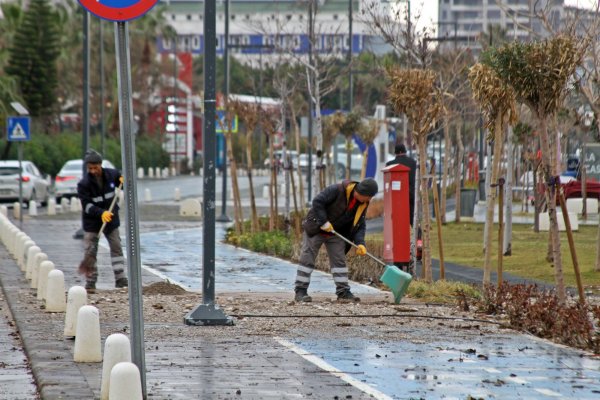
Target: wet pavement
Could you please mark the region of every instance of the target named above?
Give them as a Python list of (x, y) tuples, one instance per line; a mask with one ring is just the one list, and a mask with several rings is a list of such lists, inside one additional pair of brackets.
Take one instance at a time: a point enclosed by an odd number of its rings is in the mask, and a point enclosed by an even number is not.
[[(367, 323), (345, 328), (344, 322), (333, 335), (305, 332), (301, 335), (275, 335), (247, 336), (237, 328), (207, 328), (155, 323), (147, 324), (146, 359), (150, 398), (165, 399), (187, 398), (226, 399), (238, 398), (273, 399), (293, 398), (460, 399), (472, 398), (521, 399), (600, 399), (600, 360), (580, 351), (514, 332), (503, 331), (481, 334), (466, 322), (462, 333), (460, 320), (454, 322), (460, 329), (444, 329), (449, 322), (440, 321), (437, 330), (412, 329), (408, 316), (398, 321), (398, 329), (406, 339), (399, 340), (390, 334), (390, 340), (375, 334), (376, 327)], [(2, 247), (0, 251), (0, 280), (20, 332), (44, 399), (89, 399), (99, 397), (99, 364), (76, 364), (71, 361), (72, 344), (62, 338), (61, 315), (43, 313), (31, 299), (31, 291), (15, 263)], [(202, 273), (202, 230), (183, 223), (185, 229), (142, 228), (141, 238), (144, 285), (166, 278), (194, 291), (199, 290)], [(216, 247), (216, 291), (245, 296), (253, 292), (272, 293), (291, 297), (296, 268), (293, 263), (226, 245), (218, 241)], [(70, 238), (78, 222), (27, 219), (23, 228), (64, 272), (68, 286), (82, 283), (75, 270), (82, 253), (81, 243)], [(334, 286), (330, 275), (315, 271), (310, 289), (312, 295), (334, 297)], [(101, 249), (99, 259), (102, 267), (99, 288), (111, 288), (113, 284), (106, 249)], [(351, 284), (354, 292), (389, 300), (392, 296), (365, 285)], [(110, 332), (126, 330), (127, 322), (107, 320), (103, 327), (103, 338)], [(6, 394), (21, 384), (11, 382), (0, 391), (0, 399), (34, 399), (27, 393), (17, 397)], [(8, 345), (0, 343), (0, 364), (5, 359)], [(32, 376), (20, 367), (18, 376), (25, 382)], [(193, 339), (184, 336), (191, 328), (198, 334)], [(9, 361), (11, 365), (23, 365), (18, 356), (16, 361)], [(222, 237), (225, 227), (219, 226), (217, 236)]]

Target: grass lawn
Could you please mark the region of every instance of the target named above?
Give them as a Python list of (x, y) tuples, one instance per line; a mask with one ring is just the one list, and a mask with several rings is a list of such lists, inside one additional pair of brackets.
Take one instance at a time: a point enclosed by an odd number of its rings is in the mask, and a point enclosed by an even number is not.
[[(533, 233), (532, 225), (522, 224), (513, 225), (512, 255), (503, 257), (503, 271), (519, 276), (538, 280), (554, 284), (554, 268), (545, 260), (548, 243), (548, 232)], [(478, 268), (483, 268), (483, 234), (484, 224), (462, 223), (449, 223), (443, 227), (444, 257), (445, 261)], [(579, 225), (579, 231), (573, 233), (579, 266), (584, 286), (600, 286), (600, 272), (595, 272), (596, 243), (598, 232), (598, 226), (585, 226)], [(576, 287), (576, 281), (566, 233), (561, 231), (561, 251), (563, 263), (563, 269), (566, 285), (572, 287)], [(493, 236), (492, 268), (495, 272), (497, 268), (497, 248), (498, 228), (495, 224)], [(433, 258), (439, 258), (437, 231), (433, 222), (431, 234), (433, 253)]]

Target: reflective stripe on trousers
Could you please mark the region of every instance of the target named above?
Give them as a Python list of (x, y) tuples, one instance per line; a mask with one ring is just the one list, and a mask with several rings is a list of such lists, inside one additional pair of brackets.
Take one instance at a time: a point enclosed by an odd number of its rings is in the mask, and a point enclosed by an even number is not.
[[(124, 260), (120, 237), (118, 229), (113, 229), (109, 234), (104, 233), (109, 245), (112, 268), (115, 278), (115, 280), (126, 277)], [(92, 251), (94, 250), (89, 248), (92, 246), (99, 234), (92, 232), (84, 232), (84, 246), (86, 255), (88, 251)], [(93, 272), (91, 276), (88, 280), (90, 282), (96, 282), (98, 275), (96, 262), (93, 267)], [(97, 246), (95, 247), (96, 254), (92, 254), (97, 257)]]

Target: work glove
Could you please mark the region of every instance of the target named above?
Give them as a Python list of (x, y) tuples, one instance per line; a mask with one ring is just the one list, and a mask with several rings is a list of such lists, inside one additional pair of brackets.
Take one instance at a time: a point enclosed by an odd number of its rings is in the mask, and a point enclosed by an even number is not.
[(120, 184), (123, 185), (124, 183), (124, 177), (122, 176), (120, 176), (119, 179)]
[(325, 224), (321, 225), (320, 229), (327, 232), (333, 232), (334, 229), (332, 225), (328, 220)]
[(356, 251), (356, 255), (362, 256), (366, 255), (367, 251), (366, 247), (363, 245), (361, 244), (357, 246)]
[(112, 221), (112, 219), (113, 213), (112, 213), (108, 211), (104, 211), (101, 216), (102, 222), (104, 223), (108, 223)]

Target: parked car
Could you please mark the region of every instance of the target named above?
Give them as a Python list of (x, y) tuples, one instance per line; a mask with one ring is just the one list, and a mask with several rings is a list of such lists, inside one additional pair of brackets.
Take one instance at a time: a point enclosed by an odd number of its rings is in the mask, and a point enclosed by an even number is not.
[[(306, 173), (308, 171), (309, 165), (308, 167), (309, 159), (308, 154), (304, 153), (303, 153), (299, 155), (298, 160), (298, 164), (299, 168), (302, 173)], [(314, 169), (317, 162), (317, 158), (315, 154), (313, 152), (312, 157), (312, 163), (311, 167)]]
[[(281, 150), (274, 150), (273, 157), (275, 161), (277, 166), (283, 166), (283, 151)], [(297, 166), (298, 164), (298, 155), (296, 151), (294, 150), (287, 150), (287, 153), (289, 156), (293, 165)], [(265, 166), (263, 167), (269, 169), (271, 164), (271, 160), (268, 156), (264, 161), (263, 165)]]
[[(32, 161), (22, 161), (21, 166), (22, 194), (24, 201), (36, 200), (44, 205), (47, 203), (49, 196), (50, 182), (47, 176), (42, 174)], [(19, 197), (19, 160), (7, 160), (5, 161), (0, 161), (0, 201), (16, 201)]]
[[(54, 185), (54, 192), (57, 199), (58, 200), (63, 197), (71, 198), (77, 196), (77, 183), (82, 179), (83, 165), (83, 160), (79, 159), (70, 160), (65, 163), (55, 178)], [(111, 162), (107, 160), (103, 160), (102, 166), (105, 168), (115, 168)]]
[[(346, 143), (339, 143), (335, 148), (337, 151), (337, 160), (334, 159), (334, 147), (331, 148), (330, 155), (331, 164), (335, 166), (336, 178), (341, 179), (345, 178), (347, 163), (347, 158)], [(359, 179), (362, 168), (363, 160), (363, 155), (358, 146), (355, 144), (352, 149), (351, 156), (351, 179)]]

